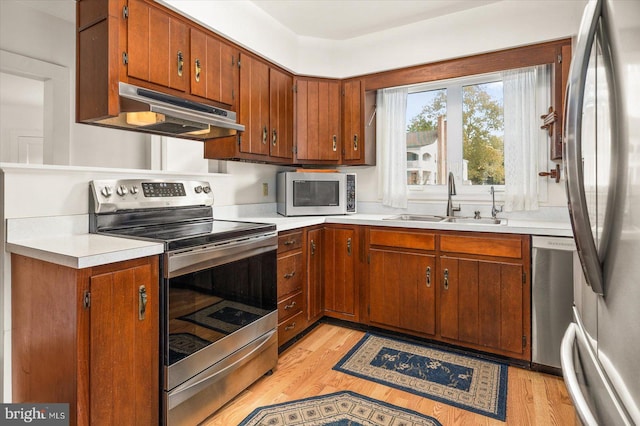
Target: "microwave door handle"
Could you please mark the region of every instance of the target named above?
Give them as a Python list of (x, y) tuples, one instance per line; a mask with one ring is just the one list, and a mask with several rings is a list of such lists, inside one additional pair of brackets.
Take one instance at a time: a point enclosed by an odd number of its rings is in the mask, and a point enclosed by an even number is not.
[(587, 282), (595, 293), (603, 295), (602, 268), (591, 229), (584, 187), (584, 173), (582, 163), (582, 113), (587, 72), (591, 50), (595, 37), (602, 8), (602, 0), (592, 0), (586, 5), (580, 28), (574, 58), (570, 67), (566, 98), (564, 143), (565, 147), (565, 172), (567, 179), (567, 193), (570, 217), (574, 233), (575, 241)]

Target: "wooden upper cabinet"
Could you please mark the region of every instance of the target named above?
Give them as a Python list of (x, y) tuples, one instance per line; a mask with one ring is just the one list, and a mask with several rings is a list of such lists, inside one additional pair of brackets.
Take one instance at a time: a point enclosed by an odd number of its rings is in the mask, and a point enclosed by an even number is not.
[(230, 45), (199, 30), (190, 28), (190, 88), (191, 94), (231, 106), (235, 105), (235, 88), (238, 74), (237, 61), (239, 57), (239, 51)]
[(240, 53), (240, 85), (239, 122), (245, 126), (245, 130), (240, 136), (240, 149), (241, 153), (256, 154), (268, 156), (270, 152), (269, 141), (269, 67), (264, 63), (245, 54)]
[(292, 158), (293, 144), (293, 78), (285, 73), (273, 68), (269, 69), (269, 112), (270, 132), (269, 136), (270, 150), (270, 156), (275, 157), (290, 159)]
[(364, 140), (363, 136), (362, 101), (361, 80), (350, 80), (343, 83), (343, 138), (344, 142), (343, 149), (343, 159), (347, 162), (357, 162), (363, 158)]
[(340, 81), (330, 81), (318, 79), (296, 78), (296, 89), (296, 161), (303, 162), (328, 161), (338, 163), (341, 157), (340, 108)]
[(177, 90), (186, 90), (189, 56), (189, 49), (187, 25), (183, 22), (141, 0), (130, 0), (128, 5), (127, 58), (127, 76)]

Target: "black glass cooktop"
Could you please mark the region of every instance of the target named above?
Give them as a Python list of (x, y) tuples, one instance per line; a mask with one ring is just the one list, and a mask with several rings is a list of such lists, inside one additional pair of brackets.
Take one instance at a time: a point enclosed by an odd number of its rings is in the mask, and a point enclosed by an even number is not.
[(219, 220), (204, 221), (181, 223), (173, 223), (158, 225), (150, 225), (103, 231), (99, 232), (108, 235), (152, 241), (163, 242), (167, 251), (219, 242), (227, 240), (240, 238), (264, 232), (275, 231), (277, 227), (273, 224)]

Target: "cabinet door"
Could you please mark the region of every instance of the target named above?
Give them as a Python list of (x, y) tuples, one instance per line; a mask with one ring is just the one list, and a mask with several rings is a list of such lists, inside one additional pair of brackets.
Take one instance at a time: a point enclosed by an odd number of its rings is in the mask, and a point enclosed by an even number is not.
[(93, 276), (90, 281), (91, 300), (90, 311), (90, 410), (91, 424), (109, 424), (113, 425), (128, 424), (159, 424), (159, 326), (157, 273), (152, 269), (153, 263), (114, 272)]
[(362, 130), (362, 103), (361, 84), (360, 80), (352, 80), (344, 82), (343, 91), (343, 159), (346, 161), (356, 161), (362, 158), (363, 145)]
[(296, 83), (297, 104), (296, 109), (296, 129), (297, 133), (296, 144), (298, 160), (312, 161), (316, 160), (327, 161), (339, 161), (341, 149), (340, 120), (340, 87), (339, 82), (308, 79), (298, 79)]
[(440, 335), (445, 338), (517, 354), (523, 354), (524, 319), (523, 288), (523, 265), (456, 258), (441, 258), (439, 271), (440, 279)]
[(435, 256), (425, 254), (402, 252), (388, 250), (370, 249), (370, 256), (369, 282), (370, 290), (370, 322), (401, 328), (414, 332), (430, 334), (435, 334), (435, 280), (436, 276), (435, 265)]
[(269, 92), (270, 112), (269, 117), (271, 126), (270, 133), (270, 156), (275, 157), (292, 159), (293, 151), (293, 78), (290, 76), (276, 69), (271, 68), (269, 72), (270, 79), (269, 84)]
[(190, 31), (191, 36), (190, 47), (191, 64), (190, 77), (192, 94), (214, 101), (226, 104), (233, 107), (235, 103), (235, 84), (238, 72), (237, 63), (239, 53), (231, 46), (192, 27)]
[(128, 51), (128, 76), (178, 90), (184, 91), (186, 87), (186, 69), (189, 59), (187, 26), (182, 22), (140, 0), (130, 0), (127, 29)]
[(316, 229), (308, 231), (307, 242), (307, 266), (308, 264), (307, 277), (308, 282), (307, 289), (307, 318), (310, 323), (322, 317), (324, 309), (323, 288), (323, 265), (322, 260), (323, 240), (322, 229)]
[(325, 254), (325, 311), (329, 315), (344, 319), (357, 321), (359, 316), (357, 311), (358, 305), (358, 298), (355, 277), (357, 242), (355, 229), (347, 228), (327, 227), (324, 232)]
[(245, 125), (245, 131), (240, 134), (240, 151), (244, 153), (269, 155), (270, 150), (269, 143), (269, 67), (264, 63), (244, 54), (240, 54), (240, 91), (239, 122)]

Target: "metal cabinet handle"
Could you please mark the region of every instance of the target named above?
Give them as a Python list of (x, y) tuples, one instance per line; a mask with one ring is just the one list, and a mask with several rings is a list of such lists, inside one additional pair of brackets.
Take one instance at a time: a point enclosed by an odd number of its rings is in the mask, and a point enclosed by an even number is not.
[(262, 138), (262, 143), (265, 144), (267, 143), (268, 133), (267, 125), (263, 127)]
[(426, 271), (426, 285), (427, 287), (431, 287), (431, 270), (430, 266), (427, 266)]
[(272, 145), (275, 146), (276, 146), (277, 142), (277, 130), (274, 128), (272, 132)]
[(197, 57), (195, 60), (195, 78), (196, 82), (200, 82), (200, 77), (202, 69), (200, 60)]
[(337, 137), (338, 136), (334, 135), (332, 137), (332, 149), (335, 153), (337, 150)]
[(311, 240), (310, 244), (311, 246), (311, 254), (312, 256), (315, 255), (316, 247), (316, 245), (314, 240)]
[(352, 240), (353, 239), (349, 238), (347, 240), (347, 253), (350, 257), (352, 253)]
[(291, 302), (291, 303), (284, 306), (284, 309), (287, 310), (294, 308), (296, 306), (296, 302), (295, 301)]
[(295, 240), (288, 240), (283, 243), (286, 246), (295, 244)]
[(145, 285), (141, 285), (139, 288), (138, 292), (139, 298), (139, 320), (145, 320), (147, 301), (148, 303), (148, 298)]
[(178, 51), (177, 54), (177, 73), (179, 77), (183, 77), (184, 59), (182, 51)]
[(292, 273), (286, 273), (284, 274), (284, 278), (287, 279), (291, 278), (295, 276), (295, 271), (290, 272)]
[(447, 290), (448, 290), (449, 286), (449, 281), (448, 283), (449, 277), (449, 273), (448, 269), (445, 269), (444, 272), (444, 289)]
[(353, 148), (356, 152), (358, 149), (358, 135), (356, 134), (354, 134), (353, 143)]
[(287, 331), (291, 330), (295, 328), (296, 324), (294, 321), (291, 325), (286, 326), (284, 330)]

